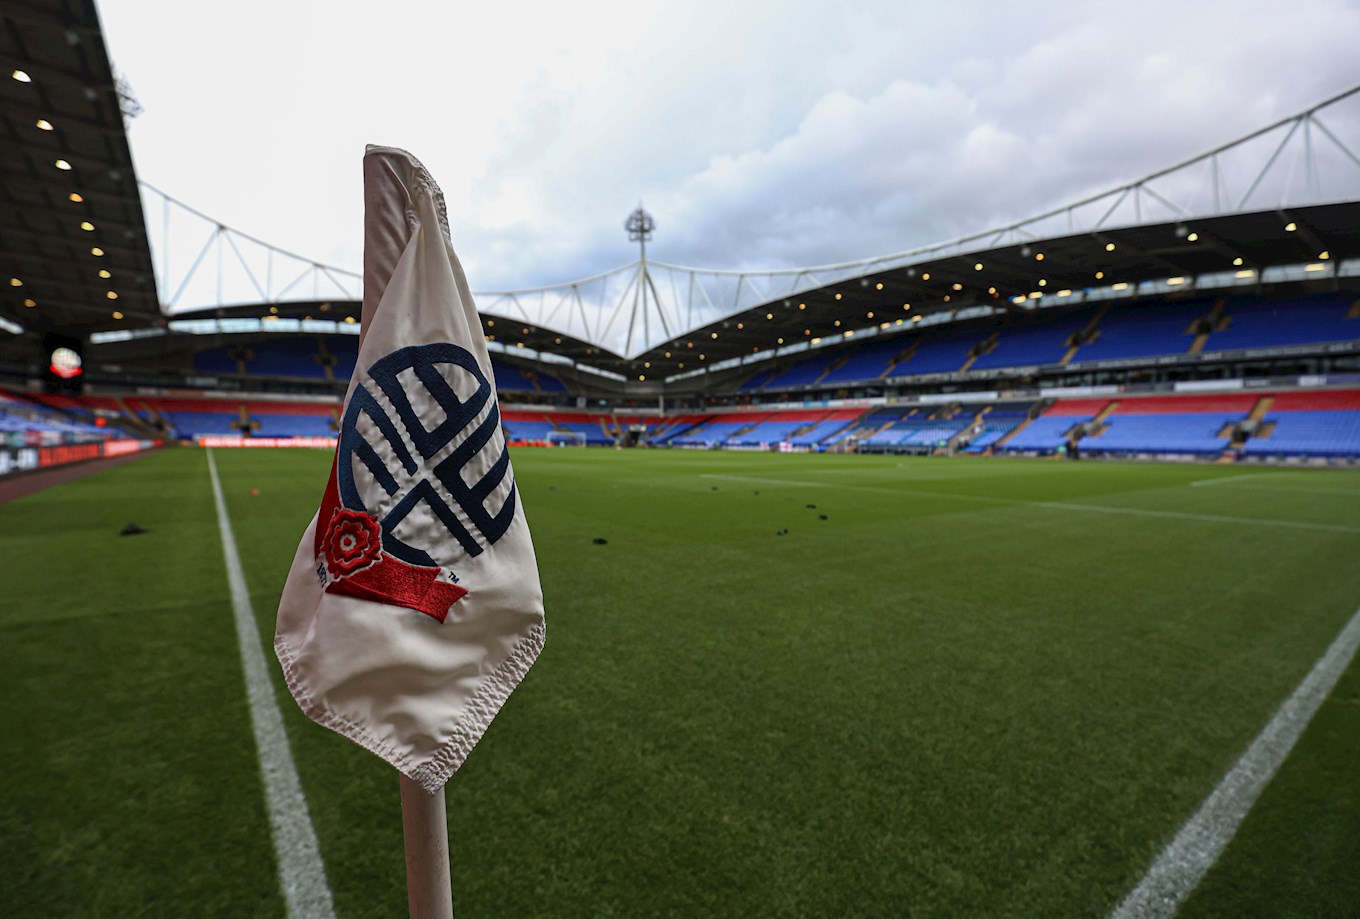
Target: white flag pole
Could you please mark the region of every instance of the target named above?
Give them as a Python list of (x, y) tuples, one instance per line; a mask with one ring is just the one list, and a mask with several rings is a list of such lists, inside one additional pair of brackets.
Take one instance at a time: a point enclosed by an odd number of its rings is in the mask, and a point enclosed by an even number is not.
[(445, 797), (443, 788), (431, 796), (417, 783), (401, 774), (400, 791), (403, 819), (409, 912), (411, 919), (453, 919), (453, 911)]

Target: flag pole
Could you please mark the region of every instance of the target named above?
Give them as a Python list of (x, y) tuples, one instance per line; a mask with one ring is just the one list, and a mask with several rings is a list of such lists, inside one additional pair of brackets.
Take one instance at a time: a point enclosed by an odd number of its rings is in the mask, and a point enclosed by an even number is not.
[(400, 792), (403, 820), (409, 912), (411, 919), (453, 919), (445, 794), (443, 788), (431, 796), (419, 784), (405, 776), (400, 775)]

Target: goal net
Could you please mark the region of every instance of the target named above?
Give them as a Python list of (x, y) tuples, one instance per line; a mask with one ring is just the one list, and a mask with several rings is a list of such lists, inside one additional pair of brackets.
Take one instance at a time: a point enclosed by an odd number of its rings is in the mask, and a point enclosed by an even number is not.
[(550, 431), (547, 435), (547, 443), (552, 446), (566, 446), (585, 447), (587, 442), (585, 433), (580, 431)]

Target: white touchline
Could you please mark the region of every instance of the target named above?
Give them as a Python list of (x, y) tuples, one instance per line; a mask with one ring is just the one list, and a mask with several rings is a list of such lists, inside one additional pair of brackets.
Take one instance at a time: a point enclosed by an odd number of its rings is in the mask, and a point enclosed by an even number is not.
[(1358, 609), (1317, 663), (1194, 814), (1148, 870), (1147, 874), (1110, 916), (1114, 919), (1148, 919), (1173, 916), (1229, 843), (1240, 824), (1354, 656), (1360, 644), (1360, 613)]
[(206, 450), (247, 691), (251, 720), (256, 742), (279, 869), (280, 881), (290, 919), (333, 919), (335, 912), (321, 854), (266, 665), (261, 641), (216, 468), (212, 449)]
[(1157, 518), (1181, 519), (1202, 522), (1260, 526), (1353, 534), (1360, 534), (1360, 527), (1269, 518), (1244, 517), (1078, 503), (1034, 501), (993, 496), (974, 495), (919, 489), (883, 487), (839, 483), (835, 484), (795, 480), (733, 475), (701, 474), (700, 478), (733, 480), (774, 485), (845, 489), (890, 494), (981, 502), (997, 505), (1023, 506), (1059, 510), (1119, 514)]

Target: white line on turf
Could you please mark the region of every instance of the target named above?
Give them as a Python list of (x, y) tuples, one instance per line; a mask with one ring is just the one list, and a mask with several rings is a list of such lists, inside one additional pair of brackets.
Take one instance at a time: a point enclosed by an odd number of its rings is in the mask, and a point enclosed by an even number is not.
[(846, 489), (887, 494), (981, 502), (1004, 505), (1033, 507), (1058, 510), (1121, 514), (1157, 518), (1180, 519), (1202, 522), (1260, 526), (1351, 534), (1360, 534), (1360, 527), (1269, 518), (1231, 516), (1102, 505), (1061, 502), (1032, 501), (994, 496), (973, 495), (920, 489), (881, 487), (839, 483), (834, 484), (794, 480), (732, 475), (702, 474), (700, 478), (733, 480), (774, 485)]
[(1242, 480), (1277, 477), (1285, 473), (1276, 472), (1272, 473), (1256, 473), (1201, 479), (1189, 483), (1191, 487), (1202, 487), (1223, 484)]
[(280, 881), (290, 919), (334, 919), (334, 906), (318, 844), (267, 668), (261, 641), (212, 452), (206, 450), (250, 709), (279, 869)]
[(1191, 487), (1204, 487), (1212, 485), (1227, 484), (1234, 488), (1257, 491), (1336, 495), (1350, 497), (1360, 497), (1360, 488), (1336, 488), (1259, 482), (1255, 484), (1241, 484), (1247, 480), (1269, 479), (1283, 480), (1290, 482), (1296, 480), (1287, 478), (1288, 473), (1273, 473), (1222, 477), (1200, 480), (1189, 483)]
[(1149, 919), (1173, 916), (1229, 843), (1240, 824), (1360, 648), (1360, 611), (1358, 609), (1316, 664), (1180, 831), (1148, 870), (1147, 874), (1110, 916), (1114, 919)]

